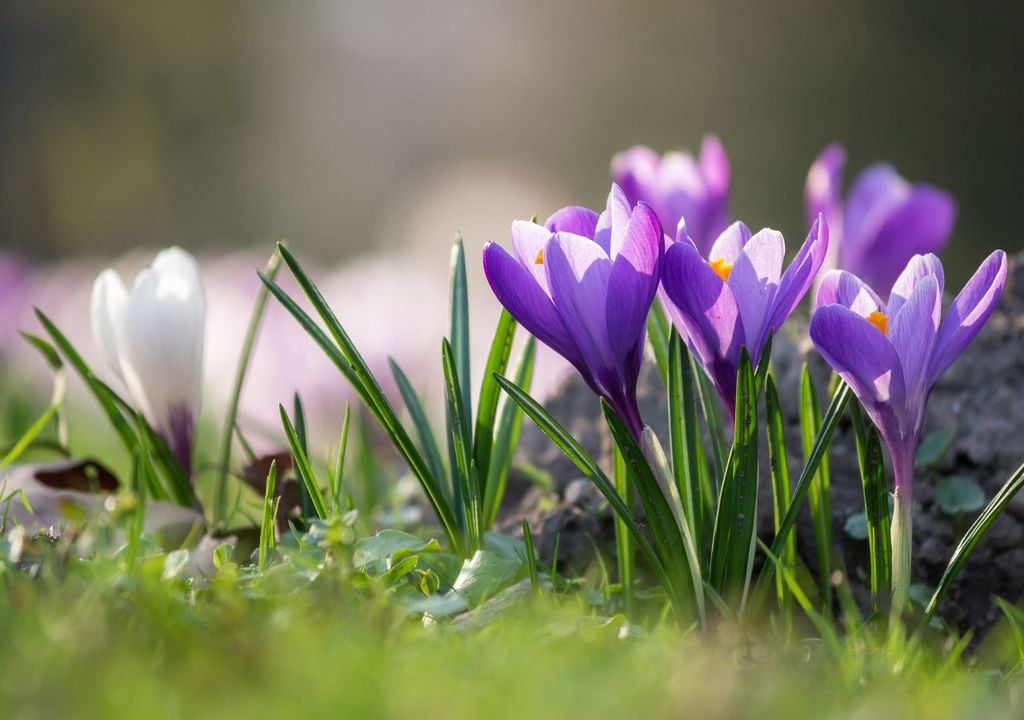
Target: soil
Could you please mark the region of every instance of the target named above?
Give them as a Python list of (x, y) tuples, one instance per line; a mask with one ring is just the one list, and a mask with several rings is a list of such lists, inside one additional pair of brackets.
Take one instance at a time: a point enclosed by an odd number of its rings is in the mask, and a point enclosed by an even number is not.
[[(969, 476), (983, 489), (987, 503), (1024, 460), (1024, 307), (1024, 253), (1012, 260), (1007, 285), (1000, 305), (976, 339), (936, 386), (930, 399), (925, 434), (946, 430), (956, 431), (951, 445), (932, 468), (919, 468), (915, 479), (913, 581), (932, 588), (937, 584), (955, 546), (977, 513), (950, 515), (935, 500), (937, 482), (951, 476)], [(500, 527), (515, 533), (524, 517), (529, 519), (542, 560), (551, 563), (557, 542), (559, 567), (581, 572), (592, 563), (598, 551), (610, 557), (614, 551), (612, 514), (600, 494), (529, 420), (524, 424), (518, 460), (542, 470), (550, 480), (548, 487), (539, 486), (514, 472)], [(1015, 498), (975, 550), (939, 609), (945, 621), (964, 630), (986, 631), (1001, 615), (991, 598), (998, 596), (1017, 602), (1024, 594), (1024, 493)], [(844, 532), (846, 519), (864, 510), (852, 432), (846, 419), (837, 430), (830, 453), (833, 538), (859, 600), (866, 598), (867, 543)], [(809, 362), (818, 387), (824, 388), (829, 372), (806, 338), (806, 318), (796, 318), (774, 343), (773, 367), (788, 425), (791, 476), (799, 474), (798, 388), (800, 370), (804, 361)], [(607, 468), (610, 445), (595, 397), (576, 375), (571, 375), (548, 400), (545, 407)], [(649, 361), (642, 372), (639, 387), (641, 414), (666, 443), (665, 395), (660, 376)], [(771, 534), (771, 502), (767, 471), (761, 470), (759, 532), (768, 541)], [(813, 532), (806, 510), (797, 527), (799, 553), (806, 559), (814, 558)]]

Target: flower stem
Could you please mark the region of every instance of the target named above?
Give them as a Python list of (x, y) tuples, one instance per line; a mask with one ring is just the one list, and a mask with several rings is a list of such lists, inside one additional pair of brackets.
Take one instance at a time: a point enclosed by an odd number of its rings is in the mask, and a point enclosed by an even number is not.
[(911, 579), (912, 511), (913, 469), (915, 452), (913, 447), (906, 451), (893, 455), (893, 461), (895, 481), (894, 502), (894, 513), (891, 528), (892, 558), (892, 602), (890, 610), (890, 626), (895, 627), (900, 620), (908, 599)]

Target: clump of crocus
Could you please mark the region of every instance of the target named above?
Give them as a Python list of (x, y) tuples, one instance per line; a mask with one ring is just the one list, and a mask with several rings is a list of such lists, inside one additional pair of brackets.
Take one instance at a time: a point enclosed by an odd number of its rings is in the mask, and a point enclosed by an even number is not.
[(829, 224), (831, 235), (831, 247), (826, 269), (838, 268), (852, 272), (880, 292), (887, 292), (913, 255), (940, 252), (948, 242), (956, 215), (955, 202), (950, 194), (928, 184), (910, 184), (889, 165), (880, 163), (870, 166), (858, 176), (844, 202), (841, 196), (842, 175), (847, 159), (842, 145), (832, 144), (820, 154), (810, 169), (805, 186), (805, 203), (809, 224), (822, 213)]
[(109, 366), (123, 381), (132, 400), (147, 420), (163, 437), (186, 473), (190, 473), (195, 427), (201, 403), (205, 321), (206, 311), (204, 294), (196, 260), (189, 254), (175, 246), (159, 253), (150, 266), (139, 273), (129, 293), (116, 270), (106, 269), (98, 276), (93, 287), (91, 310), (93, 334)]
[(943, 266), (932, 254), (914, 256), (893, 285), (887, 304), (854, 274), (832, 270), (822, 280), (809, 333), (819, 352), (848, 384), (879, 431), (891, 457), (895, 484), (895, 510), (892, 528), (893, 556), (893, 613), (899, 613), (906, 602), (910, 576), (911, 511), (914, 462), (924, 420), (926, 403), (933, 385), (974, 338), (995, 307), (1005, 283), (1007, 271), (1006, 256), (1001, 250), (990, 255), (966, 284), (942, 319)]
[(667, 249), (664, 262), (663, 287), (667, 300), (665, 308), (712, 381), (732, 417), (735, 412), (736, 379), (742, 351), (745, 347), (754, 365), (759, 362), (769, 335), (779, 330), (812, 285), (825, 256), (829, 242), (827, 224), (819, 217), (792, 263), (783, 271), (785, 248), (783, 236), (778, 231), (763, 229), (754, 235), (742, 221), (732, 224), (716, 239), (706, 259), (686, 234), (689, 225), (681, 225), (677, 239)]
[(636, 385), (643, 356), (647, 316), (661, 280), (661, 262), (664, 250), (663, 231), (655, 213), (643, 202), (632, 208), (620, 188), (613, 184), (605, 212), (600, 214), (580, 206), (559, 209), (544, 225), (519, 220), (512, 225), (513, 255), (496, 243), (488, 243), (483, 252), (484, 272), (497, 298), (523, 327), (570, 362), (595, 393), (605, 398), (639, 440), (643, 425), (636, 402)]
[(698, 159), (685, 152), (673, 151), (661, 156), (648, 147), (638, 146), (614, 155), (611, 165), (612, 180), (622, 188), (632, 206), (642, 201), (655, 210), (666, 232), (675, 233), (680, 221), (685, 218), (689, 234), (698, 249), (706, 255), (714, 241), (729, 223), (728, 199), (730, 184), (730, 168), (727, 156), (719, 139), (714, 136), (705, 136)]

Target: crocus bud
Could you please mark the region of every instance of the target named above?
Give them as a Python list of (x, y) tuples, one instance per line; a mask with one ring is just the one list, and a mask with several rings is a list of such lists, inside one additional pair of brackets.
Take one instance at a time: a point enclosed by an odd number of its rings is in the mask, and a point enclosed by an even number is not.
[(114, 269), (103, 270), (94, 283), (91, 305), (92, 328), (95, 339), (111, 369), (120, 377), (137, 408), (167, 443), (185, 471), (190, 473), (195, 427), (201, 403), (205, 318), (206, 312), (204, 292), (195, 258), (180, 248), (172, 247), (159, 253), (150, 266), (139, 273), (130, 292)]

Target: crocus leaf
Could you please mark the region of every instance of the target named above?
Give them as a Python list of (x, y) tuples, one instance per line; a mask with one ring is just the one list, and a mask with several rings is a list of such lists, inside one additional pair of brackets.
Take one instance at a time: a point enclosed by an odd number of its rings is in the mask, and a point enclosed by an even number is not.
[[(489, 469), (494, 438), (494, 427), (497, 416), (501, 390), (494, 378), (495, 374), (504, 375), (507, 369), (516, 332), (517, 324), (507, 310), (502, 309), (488, 355), (478, 401), (475, 427), (473, 433), (473, 456), (482, 479), (486, 482), (489, 478)], [(459, 380), (468, 386), (470, 379), (466, 377)]]
[(479, 504), (480, 496), (475, 465), (470, 455), (471, 449), (470, 433), (461, 389), (452, 348), (446, 338), (442, 342), (442, 364), (445, 383), (450, 450), (453, 460), (453, 495), (457, 512), (456, 516), (464, 535), (468, 541), (467, 545), (475, 550), (480, 548), (482, 533)]
[[(813, 523), (823, 615), (829, 617), (831, 610), (831, 596), (832, 590), (830, 577), (832, 572), (831, 550), (832, 544), (832, 524), (830, 494), (830, 476), (827, 452), (822, 458), (809, 490), (809, 502)], [(806, 363), (801, 374), (800, 399), (800, 419), (802, 442), (805, 460), (809, 455), (821, 425), (821, 411), (814, 383)]]
[[(791, 483), (787, 452), (785, 446), (785, 426), (774, 378), (769, 371), (765, 381), (765, 401), (767, 433), (773, 495), (773, 512), (774, 528), (777, 533), (791, 498)], [(779, 574), (776, 582), (780, 605), (788, 626), (792, 619), (792, 598), (784, 578)], [(787, 567), (794, 567), (796, 562), (796, 538), (790, 534), (779, 560)]]
[(711, 492), (701, 481), (701, 468), (706, 466), (696, 405), (697, 401), (689, 354), (677, 330), (672, 328), (669, 344), (668, 400), (670, 443), (675, 480), (699, 558), (705, 558), (705, 546), (706, 506), (710, 506)]
[[(864, 422), (860, 407), (854, 404), (850, 411), (856, 442), (864, 503), (864, 539), (868, 539), (872, 599), (874, 610), (879, 609), (883, 597), (887, 595), (891, 580), (892, 554), (890, 527), (890, 502), (880, 437), (875, 425)], [(849, 526), (843, 528), (850, 534)]]
[(940, 601), (967, 561), (968, 557), (1012, 499), (1024, 484), (1024, 465), (1022, 465), (1006, 482), (972, 524), (956, 548), (925, 610), (925, 620), (930, 619), (935, 612)]
[[(400, 394), (409, 413), (421, 447), (426, 460), (434, 477), (440, 479), (446, 477), (445, 469), (430, 421), (420, 399), (413, 388), (405, 373), (393, 358), (388, 358), (392, 374)], [(448, 487), (444, 484), (440, 485), (450, 500), (450, 493)]]
[(985, 503), (985, 493), (979, 484), (971, 477), (962, 475), (957, 475), (944, 478), (939, 482), (935, 490), (935, 501), (946, 514), (955, 515), (974, 512), (982, 508)]
[(297, 433), (283, 405), (279, 405), (279, 410), (283, 427), (294, 461), (294, 466), (307, 491), (315, 513), (321, 519), (325, 519), (327, 515), (326, 504), (306, 452), (301, 443)]

